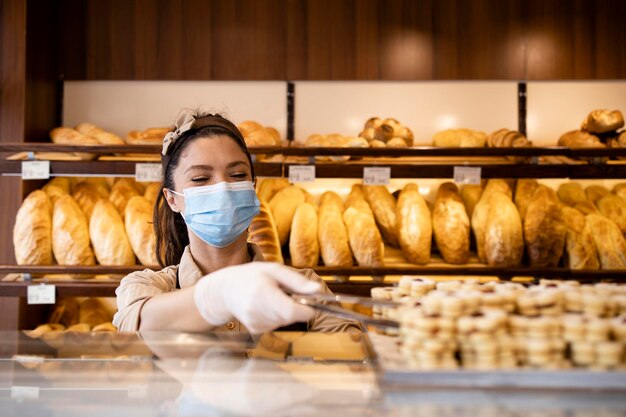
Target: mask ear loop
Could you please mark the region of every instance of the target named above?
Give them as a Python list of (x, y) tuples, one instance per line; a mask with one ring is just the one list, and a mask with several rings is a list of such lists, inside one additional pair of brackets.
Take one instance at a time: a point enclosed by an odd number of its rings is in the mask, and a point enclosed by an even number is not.
[(168, 188), (168, 192), (169, 191), (176, 195), (184, 197), (184, 194), (180, 193)]

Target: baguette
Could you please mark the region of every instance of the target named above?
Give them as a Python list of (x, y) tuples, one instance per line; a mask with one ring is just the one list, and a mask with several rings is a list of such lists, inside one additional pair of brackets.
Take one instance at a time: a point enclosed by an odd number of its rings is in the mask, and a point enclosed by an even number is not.
[(265, 200), (260, 200), (261, 205), (259, 214), (253, 220), (248, 230), (248, 240), (258, 246), (265, 260), (271, 262), (284, 263), (278, 233), (274, 219), (268, 204)]
[(370, 206), (374, 214), (375, 220), (382, 235), (388, 243), (395, 247), (399, 246), (398, 242), (396, 220), (396, 200), (384, 185), (368, 185), (363, 187), (363, 191), (366, 199)]
[(419, 190), (416, 184), (409, 183), (404, 187), (399, 196), (397, 206), (397, 234), (400, 246), (405, 256), (409, 262), (420, 264), (427, 264), (430, 260), (432, 233), (432, 229), (431, 212), (424, 198), (420, 195)]
[(316, 208), (311, 204), (305, 202), (296, 209), (292, 223), (289, 241), (289, 246), (292, 265), (297, 268), (312, 268), (318, 265), (319, 257), (318, 228), (318, 218)]
[(469, 236), (470, 224), (468, 216), (457, 188), (455, 184), (448, 182), (441, 185), (437, 193), (432, 218), (433, 230), (438, 248), (445, 261), (449, 263), (458, 264), (462, 264), (467, 262), (469, 257)]
[(326, 266), (347, 267), (353, 264), (352, 252), (351, 252), (347, 229), (344, 223), (342, 214), (344, 210), (344, 206), (339, 195), (331, 191), (327, 191), (321, 197), (319, 211), (318, 238), (322, 260)]

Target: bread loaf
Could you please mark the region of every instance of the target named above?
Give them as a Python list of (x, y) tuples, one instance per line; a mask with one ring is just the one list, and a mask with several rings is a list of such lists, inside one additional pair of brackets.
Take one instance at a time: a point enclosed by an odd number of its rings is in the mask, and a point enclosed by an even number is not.
[(83, 134), (73, 129), (65, 127), (59, 127), (54, 129), (49, 133), (53, 143), (61, 144), (66, 145), (85, 145), (90, 146), (95, 145), (99, 145), (99, 143), (96, 139), (89, 136)]
[(99, 300), (95, 298), (89, 298), (80, 303), (79, 314), (79, 322), (89, 325), (90, 329), (102, 323), (111, 321), (111, 317), (107, 312), (105, 308)]
[(447, 130), (441, 131), (435, 134), (433, 138), (433, 146), (444, 147), (484, 147), (486, 143), (487, 139), (486, 133), (469, 129), (449, 129)]
[(157, 199), (159, 195), (162, 191), (162, 184), (159, 182), (151, 182), (146, 188), (145, 193), (144, 191), (144, 196), (152, 205), (156, 204)]
[(598, 137), (585, 131), (576, 130), (574, 131), (567, 132), (560, 136), (558, 141), (558, 145), (568, 147), (573, 149), (578, 148), (594, 148), (605, 147)]
[(384, 245), (379, 231), (375, 222), (374, 216), (363, 194), (363, 187), (360, 185), (354, 185), (346, 201), (346, 208), (343, 214), (343, 218), (348, 235), (351, 250), (359, 266), (382, 266), (384, 262)]
[(624, 119), (622, 113), (618, 110), (593, 110), (581, 124), (581, 129), (588, 132), (600, 134), (615, 131), (624, 126)]
[(94, 207), (97, 201), (103, 197), (98, 193), (97, 188), (94, 184), (90, 183), (83, 182), (78, 184), (75, 188), (73, 195), (73, 197), (78, 204), (84, 214), (86, 218), (87, 222), (89, 222)]
[(318, 218), (316, 209), (312, 204), (304, 202), (296, 209), (292, 223), (289, 241), (289, 246), (292, 265), (298, 268), (312, 268), (318, 265), (319, 257), (318, 230)]
[(301, 188), (292, 185), (281, 190), (276, 193), (269, 203), (270, 209), (276, 223), (279, 239), (281, 246), (287, 242), (293, 219), (297, 207), (305, 201), (305, 193)]
[(46, 186), (55, 186), (59, 188), (63, 191), (64, 194), (70, 194), (71, 188), (70, 179), (66, 177), (56, 177), (47, 182), (47, 184), (43, 188), (45, 191)]
[(596, 205), (601, 214), (615, 222), (623, 233), (626, 234), (626, 201), (613, 194), (608, 194), (596, 201)]
[(135, 257), (125, 231), (124, 223), (119, 213), (110, 201), (101, 198), (95, 205), (90, 219), (89, 228), (90, 237), (96, 258), (101, 265), (131, 265), (135, 264)]
[(162, 128), (149, 128), (143, 131), (130, 131), (127, 135), (126, 139), (126, 143), (134, 145), (161, 145), (164, 137), (172, 128), (166, 127)]
[(500, 267), (512, 267), (520, 265), (524, 249), (524, 244), (522, 222), (520, 215), (515, 205), (511, 199), (507, 194), (495, 191), (489, 198), (488, 207), (488, 213), (485, 228), (484, 247), (486, 259), (489, 266)]
[(522, 220), (524, 219), (529, 205), (536, 190), (538, 186), (538, 182), (533, 179), (520, 179), (517, 183), (515, 194), (515, 205), (516, 205)]
[(110, 188), (109, 184), (105, 178), (95, 178), (86, 178), (81, 180), (77, 182), (76, 187), (77, 187), (85, 183), (90, 184), (97, 193), (103, 198), (109, 199), (110, 193)]
[(347, 230), (343, 220), (344, 205), (339, 195), (331, 191), (323, 193), (320, 200), (318, 230), (318, 238), (322, 260), (326, 266), (345, 267), (351, 266), (353, 262)]
[(426, 202), (419, 192), (418, 186), (412, 183), (406, 184), (399, 196), (397, 206), (397, 234), (400, 246), (405, 256), (409, 262), (420, 264), (427, 264), (430, 260), (432, 233), (432, 229), (431, 212)]
[(265, 200), (260, 200), (261, 205), (259, 214), (253, 220), (249, 228), (248, 240), (258, 246), (266, 261), (284, 263), (278, 233), (274, 219), (268, 204)]
[(482, 186), (477, 184), (466, 184), (461, 189), (461, 196), (463, 201), (469, 218), (471, 219), (476, 205), (477, 205), (481, 197), (483, 190)]
[(61, 197), (65, 195), (68, 195), (66, 191), (63, 189), (55, 185), (51, 184), (46, 184), (42, 189), (47, 195), (53, 205), (54, 205), (57, 200)]
[(49, 322), (52, 323), (57, 323), (61, 324), (66, 327), (69, 327), (77, 323), (79, 319), (79, 304), (76, 298), (70, 297), (65, 297), (58, 300), (55, 306), (53, 313), (51, 314)]
[(599, 185), (592, 185), (585, 188), (585, 194), (588, 200), (596, 204), (598, 200), (610, 193), (606, 187)]
[(592, 236), (598, 252), (601, 269), (617, 269), (626, 268), (626, 242), (620, 229), (615, 223), (601, 214), (591, 213), (586, 216), (586, 220), (592, 233)]
[(13, 242), (16, 260), (19, 265), (49, 265), (53, 263), (52, 248), (52, 206), (48, 197), (44, 191), (37, 190), (30, 193), (23, 202), (17, 213), (13, 233)]
[(123, 218), (125, 214), (125, 208), (129, 200), (134, 197), (140, 195), (132, 180), (125, 178), (121, 178), (116, 181), (111, 190), (111, 195), (110, 193), (109, 199), (113, 204)]
[(461, 198), (458, 193), (458, 188), (452, 183), (448, 182), (441, 185), (438, 191), (434, 206), (432, 221), (436, 244), (445, 261), (454, 264), (461, 264), (466, 263), (469, 257), (469, 238), (470, 222)]
[(575, 204), (574, 208), (586, 215), (586, 214), (595, 213), (599, 213), (596, 206), (591, 201), (587, 200)]
[(268, 178), (264, 179), (258, 180), (257, 187), (257, 195), (260, 200), (268, 202), (272, 199), (277, 192), (285, 188), (289, 187), (290, 184), (286, 178)]
[(538, 267), (552, 267), (557, 266), (563, 253), (565, 241), (566, 228), (562, 218), (562, 214), (559, 202), (555, 192), (546, 186), (538, 186), (528, 207), (524, 223), (524, 236), (531, 266)]
[(153, 225), (153, 215), (154, 205), (144, 197), (140, 196), (136, 196), (129, 199), (125, 209), (125, 213), (124, 220), (126, 233), (132, 249), (141, 264), (148, 266), (154, 266), (159, 264), (156, 255), (156, 237)]
[(510, 186), (505, 180), (497, 179), (490, 179), (487, 183), (479, 201), (474, 208), (471, 220), (471, 226), (476, 240), (477, 252), (479, 258), (481, 262), (487, 262), (484, 241), (485, 243), (486, 224), (488, 216), (489, 206), (489, 200), (492, 194), (496, 192), (500, 192), (512, 198), (512, 194)]
[(576, 182), (568, 182), (560, 185), (558, 189), (557, 194), (561, 202), (566, 205), (573, 207), (577, 204), (583, 202), (587, 200), (585, 193), (581, 184)]
[(248, 120), (243, 122), (238, 125), (238, 129), (239, 129), (243, 136), (247, 136), (254, 131), (263, 129), (263, 126), (257, 122)]
[(95, 265), (95, 260), (90, 244), (88, 223), (85, 216), (76, 201), (70, 195), (65, 195), (56, 201), (53, 208), (52, 242), (53, 252), (57, 262), (61, 265)]
[(614, 194), (625, 200), (626, 200), (626, 183), (618, 183), (613, 187), (612, 192)]
[(590, 228), (585, 216), (580, 211), (564, 205), (561, 209), (567, 230), (566, 235), (566, 257), (567, 265), (571, 270), (590, 269), (599, 269), (600, 265), (596, 248), (592, 234), (593, 232)]
[(266, 129), (262, 128), (263, 129), (255, 130), (244, 136), (245, 142), (248, 147), (269, 147), (275, 145), (274, 137)]
[(82, 123), (76, 126), (76, 131), (84, 135), (89, 136), (97, 140), (98, 143), (102, 145), (124, 145), (125, 143), (123, 139), (116, 135), (110, 132), (104, 130), (92, 124), (88, 123)]
[(365, 185), (363, 189), (364, 194), (373, 212), (377, 224), (382, 235), (387, 242), (394, 246), (399, 246), (398, 242), (396, 222), (396, 201), (394, 197), (388, 190), (386, 186), (382, 185)]

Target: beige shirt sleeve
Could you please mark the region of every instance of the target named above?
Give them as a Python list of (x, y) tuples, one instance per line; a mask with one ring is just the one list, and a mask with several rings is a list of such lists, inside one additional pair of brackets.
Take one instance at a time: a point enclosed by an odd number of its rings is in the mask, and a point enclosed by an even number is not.
[[(326, 312), (318, 312), (316, 315), (308, 324), (309, 331), (330, 333), (335, 332), (341, 332), (349, 330), (361, 330), (360, 324), (356, 321), (349, 320), (335, 316)], [(326, 284), (313, 270), (306, 269), (298, 271), (306, 277), (306, 278), (320, 283), (322, 287), (322, 294), (331, 295), (333, 294)]]
[(139, 329), (141, 309), (147, 300), (156, 295), (173, 291), (176, 286), (176, 267), (169, 267), (157, 272), (148, 269), (132, 273), (122, 279), (119, 286), (116, 290), (117, 302), (117, 306), (118, 310), (113, 319), (113, 324), (117, 327), (119, 331), (133, 332)]

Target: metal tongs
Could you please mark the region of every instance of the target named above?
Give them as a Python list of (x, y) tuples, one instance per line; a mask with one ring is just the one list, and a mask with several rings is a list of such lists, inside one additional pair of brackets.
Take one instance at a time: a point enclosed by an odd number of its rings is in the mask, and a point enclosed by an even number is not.
[(324, 294), (302, 294), (292, 293), (291, 296), (297, 303), (308, 306), (319, 311), (323, 311), (336, 316), (356, 321), (376, 327), (389, 328), (399, 328), (399, 322), (395, 320), (374, 318), (367, 315), (346, 309), (335, 303), (355, 304), (363, 306), (400, 307), (401, 303), (388, 300), (382, 300), (345, 294), (334, 294), (330, 295)]

